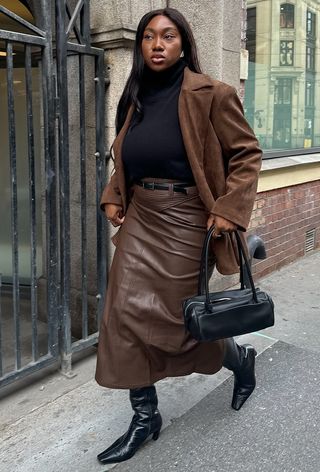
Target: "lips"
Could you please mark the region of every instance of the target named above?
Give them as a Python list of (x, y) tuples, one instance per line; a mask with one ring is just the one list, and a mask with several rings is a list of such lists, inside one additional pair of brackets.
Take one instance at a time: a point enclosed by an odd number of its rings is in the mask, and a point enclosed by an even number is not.
[(151, 56), (151, 61), (156, 64), (161, 63), (165, 60), (165, 57), (163, 55), (159, 54), (156, 54)]

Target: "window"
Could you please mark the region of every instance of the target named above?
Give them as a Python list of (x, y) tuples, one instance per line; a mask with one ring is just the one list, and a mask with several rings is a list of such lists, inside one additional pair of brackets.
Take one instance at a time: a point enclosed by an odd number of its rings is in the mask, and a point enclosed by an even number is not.
[(256, 8), (249, 8), (247, 11), (247, 30), (246, 35), (247, 41), (247, 45), (246, 45), (253, 63), (254, 61), (255, 63), (255, 54), (256, 32)]
[(299, 16), (295, 11), (293, 1), (277, 0), (247, 0), (248, 15), (247, 46), (249, 57), (248, 78), (245, 83), (244, 106), (245, 114), (257, 137), (264, 152), (264, 157), (274, 157), (313, 152), (320, 152), (320, 107), (317, 106), (320, 100), (320, 46), (317, 27), (320, 18), (314, 13), (319, 7), (319, 0), (298, 1), (294, 3), (299, 6)]
[(310, 10), (307, 10), (306, 30), (308, 40), (309, 39), (315, 39), (316, 35), (316, 14), (311, 12)]
[(315, 67), (315, 47), (307, 45), (306, 48), (306, 69), (309, 70), (314, 71)]
[(314, 105), (314, 99), (315, 85), (314, 81), (308, 80), (306, 81), (305, 98), (305, 106), (308, 107), (313, 107)]
[(249, 8), (247, 12), (247, 31), (246, 35), (247, 39), (247, 44), (246, 46), (249, 53), (250, 61), (248, 67), (249, 72), (248, 74), (248, 78), (246, 82), (246, 117), (253, 128), (254, 124), (255, 102), (255, 79), (256, 45), (256, 8)]
[(292, 66), (293, 64), (294, 43), (293, 41), (280, 41), (280, 65), (283, 66)]
[(306, 45), (306, 71), (315, 71), (315, 62), (316, 40), (316, 15), (309, 10), (307, 10), (306, 29), (306, 36), (307, 40)]
[(280, 6), (280, 27), (283, 28), (294, 28), (294, 5), (286, 3)]
[(314, 132), (315, 110), (315, 87), (314, 74), (308, 73), (307, 75), (305, 91), (305, 109), (304, 132), (304, 146), (309, 148), (313, 146), (314, 140)]
[(275, 86), (274, 97), (274, 104), (279, 105), (291, 105), (292, 89), (292, 79), (282, 78), (276, 80)]
[(275, 80), (274, 101), (274, 111), (273, 115), (274, 119), (273, 127), (275, 131), (273, 135), (273, 147), (276, 149), (280, 149), (287, 148), (291, 144), (292, 98), (292, 79), (288, 78), (280, 78)]

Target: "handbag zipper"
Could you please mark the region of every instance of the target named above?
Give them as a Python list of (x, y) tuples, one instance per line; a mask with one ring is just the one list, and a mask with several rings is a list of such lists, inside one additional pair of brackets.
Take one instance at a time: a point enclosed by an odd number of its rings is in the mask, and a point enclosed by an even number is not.
[[(221, 301), (229, 301), (233, 299), (228, 297), (224, 297), (216, 300), (210, 301), (210, 303), (217, 303)], [(192, 304), (199, 304), (203, 305), (207, 302), (197, 301), (191, 301), (185, 308), (186, 311)]]

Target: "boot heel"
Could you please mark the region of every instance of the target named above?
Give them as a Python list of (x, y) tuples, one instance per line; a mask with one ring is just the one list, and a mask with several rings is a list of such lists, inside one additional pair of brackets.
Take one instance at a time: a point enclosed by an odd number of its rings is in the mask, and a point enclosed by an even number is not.
[(159, 430), (154, 433), (153, 434), (152, 438), (155, 442), (159, 437), (160, 433), (160, 430)]

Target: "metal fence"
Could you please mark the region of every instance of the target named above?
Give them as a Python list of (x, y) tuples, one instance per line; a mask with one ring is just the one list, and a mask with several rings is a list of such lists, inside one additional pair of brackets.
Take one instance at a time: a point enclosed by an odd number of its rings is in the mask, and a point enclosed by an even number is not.
[[(8, 148), (1, 151), (1, 167), (9, 163), (8, 188), (10, 206), (2, 209), (9, 215), (8, 241), (0, 240), (0, 251), (11, 252), (11, 266), (5, 267), (7, 259), (1, 257), (0, 274), (0, 387), (34, 372), (55, 362), (67, 373), (71, 370), (72, 354), (96, 343), (106, 281), (106, 228), (99, 207), (99, 199), (105, 178), (104, 117), (105, 86), (103, 50), (90, 46), (89, 0), (78, 0), (72, 11), (66, 0), (55, 0), (54, 20), (51, 15), (51, 1), (41, 0), (41, 28), (0, 5), (0, 15), (16, 25), (16, 29), (0, 29), (1, 68), (7, 72), (3, 87), (6, 91)], [(28, 233), (27, 244), (21, 244), (24, 231)], [(29, 263), (20, 260), (23, 252), (28, 255)], [(55, 24), (55, 44), (53, 40), (52, 24)], [(29, 203), (25, 211), (25, 198)], [(29, 170), (22, 176), (24, 167)], [(36, 91), (35, 82), (40, 86)]]

